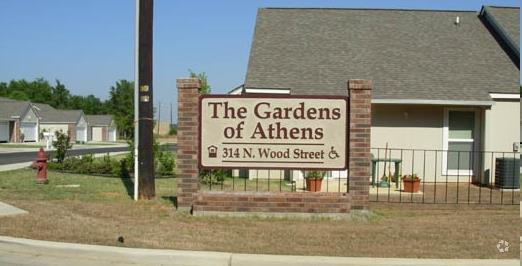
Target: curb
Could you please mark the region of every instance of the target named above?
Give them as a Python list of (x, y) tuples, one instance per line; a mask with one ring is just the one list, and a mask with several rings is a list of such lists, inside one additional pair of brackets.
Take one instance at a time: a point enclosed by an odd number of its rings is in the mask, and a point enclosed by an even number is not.
[[(192, 251), (157, 249), (149, 249), (91, 245), (45, 241), (10, 237), (0, 236), (0, 264), (9, 260), (3, 253), (14, 254), (19, 257), (38, 258), (35, 262), (41, 265), (64, 264), (87, 265), (91, 264), (104, 265), (113, 264), (194, 265), (215, 265), (232, 266), (245, 265), (249, 266), (266, 265), (275, 265), (279, 266), (300, 265), (310, 266), (314, 265), (349, 266), (354, 265), (367, 266), (407, 266), (422, 265), (433, 266), (437, 265), (490, 266), (504, 266), (519, 265), (519, 260), (491, 260), (469, 259), (414, 259), (390, 258), (342, 257), (307, 256), (240, 254), (221, 252)], [(11, 258), (13, 261), (18, 258)]]

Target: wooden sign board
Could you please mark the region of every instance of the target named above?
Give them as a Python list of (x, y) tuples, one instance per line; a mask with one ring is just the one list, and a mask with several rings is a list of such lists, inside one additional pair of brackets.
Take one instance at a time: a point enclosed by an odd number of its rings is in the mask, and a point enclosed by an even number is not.
[(199, 163), (201, 168), (297, 169), (310, 169), (338, 170), (347, 168), (347, 149), (348, 101), (347, 97), (327, 96), (300, 96), (228, 95), (206, 95), (200, 97), (200, 128)]

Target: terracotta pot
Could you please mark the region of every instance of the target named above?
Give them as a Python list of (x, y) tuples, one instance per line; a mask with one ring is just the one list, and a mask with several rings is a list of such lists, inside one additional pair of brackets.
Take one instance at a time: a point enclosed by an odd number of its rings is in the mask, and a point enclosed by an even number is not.
[(420, 187), (420, 179), (403, 179), (403, 183), (404, 185), (403, 187), (405, 192), (415, 193), (419, 191)]
[(311, 179), (306, 179), (306, 187), (307, 191), (316, 192), (320, 192), (321, 190), (322, 179), (315, 179), (309, 178)]

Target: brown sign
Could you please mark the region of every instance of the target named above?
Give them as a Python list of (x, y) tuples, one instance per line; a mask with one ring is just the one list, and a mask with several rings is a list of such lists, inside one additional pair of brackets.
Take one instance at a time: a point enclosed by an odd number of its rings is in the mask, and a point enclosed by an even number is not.
[(346, 97), (306, 96), (218, 95), (205, 95), (200, 98), (200, 141), (199, 158), (200, 166), (204, 168), (263, 168), (318, 169), (346, 169), (347, 155), (347, 141), (348, 103)]

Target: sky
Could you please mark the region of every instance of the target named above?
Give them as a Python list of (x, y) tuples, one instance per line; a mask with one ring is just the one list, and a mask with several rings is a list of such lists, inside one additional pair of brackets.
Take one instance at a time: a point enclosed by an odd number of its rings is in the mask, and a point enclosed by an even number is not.
[[(8, 82), (13, 79), (25, 79), (30, 80), (41, 77), (53, 82), (58, 78), (73, 94), (82, 95), (92, 94), (102, 99), (108, 99), (110, 87), (119, 79), (134, 80), (134, 38), (135, 0), (0, 0), (0, 81)], [(322, 7), (345, 8), (395, 8), (418, 9), (469, 10), (479, 11), (482, 5), (521, 6), (518, 1), (425, 0), (393, 1), (302, 0), (298, 1), (290, 0), (154, 0), (154, 39), (153, 76), (154, 104), (157, 108), (161, 101), (161, 120), (170, 120), (170, 103), (174, 106), (174, 123), (176, 119), (176, 79), (188, 76), (189, 70), (206, 73), (213, 93), (226, 93), (244, 82), (255, 24), (257, 8), (266, 7)]]

